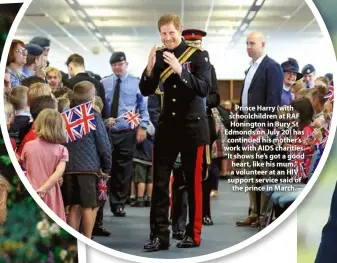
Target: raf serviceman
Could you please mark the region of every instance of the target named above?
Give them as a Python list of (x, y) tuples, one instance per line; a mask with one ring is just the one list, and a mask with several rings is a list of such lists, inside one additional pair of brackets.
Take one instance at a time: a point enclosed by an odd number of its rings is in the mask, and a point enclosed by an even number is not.
[(144, 245), (144, 249), (148, 251), (154, 251), (168, 249), (170, 244), (169, 238), (170, 234), (169, 228), (169, 183), (171, 170), (179, 152), (181, 153), (181, 159), (187, 183), (189, 210), (189, 221), (184, 239), (176, 245), (180, 248), (200, 246), (200, 240), (202, 224), (202, 169), (204, 145), (209, 144), (209, 133), (206, 110), (206, 98), (211, 88), (211, 67), (209, 62), (208, 53), (197, 48), (188, 46), (182, 38), (182, 25), (178, 16), (170, 14), (161, 17), (158, 22), (158, 27), (161, 39), (165, 47), (158, 50), (154, 46), (149, 55), (148, 64), (142, 75), (140, 83), (140, 90), (145, 97), (154, 93), (160, 80), (164, 88), (164, 105), (160, 115), (156, 129), (153, 150), (153, 190), (150, 217), (150, 242)]
[[(148, 99), (142, 96), (139, 89), (139, 79), (128, 74), (127, 70), (128, 64), (124, 52), (114, 52), (110, 59), (110, 64), (112, 68), (113, 74), (105, 78), (101, 81), (104, 87), (106, 102), (106, 124), (109, 130), (109, 135), (113, 146), (111, 178), (109, 181), (109, 199), (111, 212), (117, 217), (124, 217), (125, 213), (124, 209), (130, 186), (132, 174), (132, 164), (134, 148), (137, 142), (139, 143), (145, 140), (146, 136), (146, 130), (149, 123), (148, 103)], [(132, 110), (140, 114), (141, 121), (139, 126), (136, 130), (130, 128), (130, 126), (122, 116)]]
[(303, 81), (305, 88), (314, 88), (315, 84), (315, 79), (316, 71), (313, 65), (312, 64), (308, 64), (304, 66), (301, 73), (302, 73), (303, 77)]

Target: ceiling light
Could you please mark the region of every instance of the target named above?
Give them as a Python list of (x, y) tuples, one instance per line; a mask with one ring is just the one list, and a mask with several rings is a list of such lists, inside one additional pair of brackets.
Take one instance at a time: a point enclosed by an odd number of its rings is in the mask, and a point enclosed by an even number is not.
[(73, 0), (66, 0), (68, 3), (72, 5), (75, 4)]
[(291, 15), (285, 15), (281, 17), (285, 19), (290, 19), (291, 17)]
[(98, 32), (95, 33), (98, 38), (102, 38), (102, 35)]
[(248, 23), (243, 23), (245, 24), (242, 24), (239, 30), (241, 31), (245, 31), (247, 29), (248, 25)]
[(77, 10), (77, 14), (83, 19), (85, 19), (86, 18), (86, 14), (81, 10)]
[(257, 0), (255, 4), (255, 6), (261, 6), (263, 4), (264, 0)]
[(256, 11), (250, 11), (247, 17), (247, 20), (249, 20), (253, 19), (254, 15), (255, 17)]
[(96, 29), (94, 28), (96, 27), (92, 24), (94, 23), (88, 22), (86, 25), (92, 30)]
[[(84, 11), (91, 17), (109, 17), (122, 16), (121, 12), (119, 10), (110, 8), (88, 8)], [(126, 14), (127, 16), (127, 12), (125, 11), (123, 11), (125, 16)]]

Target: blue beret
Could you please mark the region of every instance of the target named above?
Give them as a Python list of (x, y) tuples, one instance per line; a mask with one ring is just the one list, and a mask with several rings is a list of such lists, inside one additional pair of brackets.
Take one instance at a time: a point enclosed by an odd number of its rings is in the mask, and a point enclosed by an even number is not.
[(26, 48), (29, 55), (38, 56), (40, 56), (43, 52), (43, 48), (38, 45), (29, 43), (30, 44), (26, 44), (25, 47)]
[(125, 61), (126, 59), (125, 53), (123, 52), (114, 52), (110, 58), (110, 65), (116, 63), (116, 62)]
[(325, 74), (325, 77), (329, 79), (329, 81), (333, 80), (333, 74), (332, 73), (329, 73)]
[(309, 64), (308, 64), (304, 66), (302, 70), (302, 74), (304, 75), (306, 74), (310, 74), (316, 71), (315, 70), (315, 69), (313, 65)]
[(38, 45), (43, 48), (45, 47), (49, 47), (50, 45), (50, 40), (48, 38), (44, 37), (34, 37), (29, 43), (35, 44)]

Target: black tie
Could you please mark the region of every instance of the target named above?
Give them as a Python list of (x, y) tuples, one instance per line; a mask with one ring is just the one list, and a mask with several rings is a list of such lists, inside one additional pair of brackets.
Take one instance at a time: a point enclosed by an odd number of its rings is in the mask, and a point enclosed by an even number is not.
[(116, 84), (114, 92), (112, 104), (111, 109), (111, 117), (116, 118), (117, 118), (119, 102), (120, 92), (120, 86), (121, 80), (119, 77), (116, 82)]

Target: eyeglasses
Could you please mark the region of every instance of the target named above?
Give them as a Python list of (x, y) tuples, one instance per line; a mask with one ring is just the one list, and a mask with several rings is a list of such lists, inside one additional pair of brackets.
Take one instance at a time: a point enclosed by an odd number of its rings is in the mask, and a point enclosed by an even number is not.
[(19, 53), (23, 55), (27, 55), (28, 53), (27, 49), (17, 49), (15, 50), (18, 54)]

